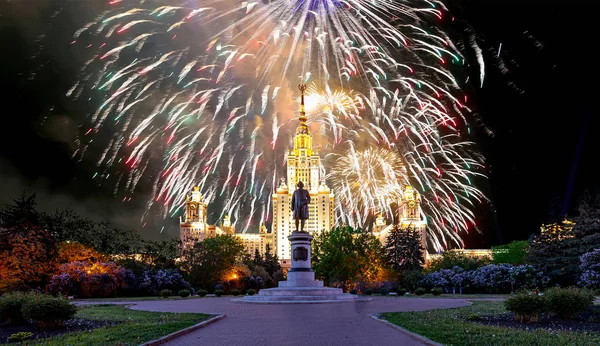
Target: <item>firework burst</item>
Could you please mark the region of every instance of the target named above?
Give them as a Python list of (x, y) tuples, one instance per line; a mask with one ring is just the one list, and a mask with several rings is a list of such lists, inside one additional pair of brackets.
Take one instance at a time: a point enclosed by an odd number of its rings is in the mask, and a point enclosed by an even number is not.
[[(482, 166), (473, 143), (468, 140), (470, 112), (460, 85), (451, 70), (464, 64), (463, 56), (438, 24), (447, 11), (441, 1), (350, 0), (346, 1), (321, 0), (254, 2), (240, 2), (217, 0), (181, 1), (161, 2), (112, 1), (106, 11), (74, 34), (73, 46), (88, 55), (79, 80), (67, 95), (96, 105), (76, 155), (96, 155), (95, 147), (103, 148), (97, 157), (98, 171), (106, 175), (119, 166), (127, 166), (127, 172), (119, 176), (114, 189), (116, 194), (132, 194), (141, 181), (151, 180), (153, 196), (146, 209), (161, 208), (164, 216), (177, 214), (190, 187), (198, 183), (207, 201), (226, 214), (231, 215), (237, 229), (244, 232), (270, 218), (270, 196), (279, 177), (285, 176), (283, 162), (295, 125), (292, 111), (298, 107), (291, 101), (296, 83), (311, 83), (318, 106), (312, 122), (321, 126), (324, 136), (334, 140), (320, 150), (343, 160), (375, 165), (372, 171), (345, 172), (331, 180), (342, 189), (336, 210), (338, 221), (347, 220), (351, 187), (343, 188), (343, 179), (365, 173), (373, 187), (381, 187), (393, 197), (395, 189), (382, 183), (381, 179), (398, 178), (397, 184), (408, 182), (428, 197), (430, 230), (436, 248), (448, 246), (447, 238), (460, 245), (459, 233), (472, 227), (475, 218), (469, 208), (485, 197), (470, 181)], [(383, 209), (387, 200), (369, 192), (359, 198), (363, 214), (374, 207)], [(375, 158), (379, 156), (394, 158), (386, 165)], [(103, 143), (99, 133), (109, 133), (111, 138)]]

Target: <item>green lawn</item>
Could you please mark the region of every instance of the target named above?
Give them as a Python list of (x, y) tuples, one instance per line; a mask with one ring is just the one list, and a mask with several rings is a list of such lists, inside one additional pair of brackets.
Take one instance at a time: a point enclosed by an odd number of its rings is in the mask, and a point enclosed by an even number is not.
[(511, 294), (442, 294), (438, 296), (435, 296), (429, 293), (421, 296), (413, 295), (415, 294), (406, 295), (406, 297), (417, 298), (445, 298), (466, 299), (496, 299), (500, 298), (503, 299), (508, 298)]
[(76, 345), (138, 345), (148, 341), (153, 340), (193, 325), (212, 317), (212, 315), (197, 313), (174, 313), (152, 312), (131, 310), (123, 306), (113, 305), (92, 305), (81, 307), (75, 318), (123, 322), (116, 325), (94, 329), (89, 331), (71, 333), (39, 341), (35, 343), (26, 343), (30, 345), (47, 345), (51, 346)]
[(479, 316), (498, 314), (506, 312), (502, 302), (482, 301), (475, 301), (472, 306), (450, 309), (445, 309), (415, 312), (394, 312), (382, 314), (382, 318), (386, 319), (390, 322), (435, 341), (447, 345), (517, 345), (521, 346), (538, 345), (558, 346), (563, 345), (600, 345), (600, 334), (596, 333), (572, 332), (563, 332), (549, 331), (540, 329), (527, 331), (518, 329), (489, 326), (465, 320)]

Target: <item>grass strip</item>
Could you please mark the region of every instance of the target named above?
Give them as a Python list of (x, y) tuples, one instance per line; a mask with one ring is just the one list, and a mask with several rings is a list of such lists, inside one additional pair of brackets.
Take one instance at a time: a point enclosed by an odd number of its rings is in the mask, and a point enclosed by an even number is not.
[(475, 319), (479, 316), (488, 316), (505, 313), (503, 302), (485, 301), (477, 301), (471, 306), (458, 308), (411, 312), (394, 312), (384, 313), (380, 316), (392, 323), (445, 345), (492, 345), (496, 346), (513, 345), (525, 346), (536, 345), (562, 346), (581, 345), (600, 345), (600, 333), (559, 331), (540, 329), (523, 330), (514, 328), (500, 327), (481, 324), (471, 320)]
[(26, 343), (30, 345), (45, 345), (52, 346), (75, 345), (138, 345), (161, 337), (196, 324), (208, 319), (213, 315), (198, 313), (177, 313), (155, 312), (131, 310), (123, 306), (115, 305), (91, 305), (81, 307), (75, 318), (118, 322), (119, 324), (94, 329), (87, 331), (75, 332), (37, 341), (36, 343)]

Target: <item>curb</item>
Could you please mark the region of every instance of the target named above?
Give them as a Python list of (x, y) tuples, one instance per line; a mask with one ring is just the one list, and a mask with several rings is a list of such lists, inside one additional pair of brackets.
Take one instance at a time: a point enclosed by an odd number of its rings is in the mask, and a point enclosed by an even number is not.
[(381, 313), (375, 313), (368, 315), (372, 318), (378, 321), (398, 330), (401, 332), (406, 334), (413, 338), (418, 340), (428, 345), (433, 346), (444, 346), (444, 344), (438, 343), (421, 335), (417, 334), (406, 329), (402, 327), (396, 325), (386, 320), (380, 318)]
[(187, 334), (196, 330), (207, 326), (213, 323), (226, 317), (226, 314), (221, 314), (202, 322), (197, 324), (169, 334), (158, 339), (149, 341), (140, 345), (141, 346), (151, 346), (160, 345), (172, 340), (180, 336)]

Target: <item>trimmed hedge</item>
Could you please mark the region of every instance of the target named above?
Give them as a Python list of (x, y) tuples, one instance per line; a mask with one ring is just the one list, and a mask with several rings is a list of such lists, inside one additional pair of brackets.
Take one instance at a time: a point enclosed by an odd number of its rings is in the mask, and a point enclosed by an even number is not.
[(431, 292), (434, 296), (438, 296), (442, 294), (444, 291), (443, 289), (439, 287), (436, 287), (432, 289)]
[(77, 307), (64, 298), (57, 298), (43, 294), (33, 294), (30, 298), (25, 301), (22, 307), (22, 313), (25, 319), (33, 321), (38, 327), (45, 328), (52, 328), (62, 325), (64, 321), (73, 318), (77, 311)]
[(504, 305), (507, 310), (513, 313), (516, 320), (522, 323), (529, 322), (537, 322), (540, 313), (548, 311), (548, 301), (545, 296), (529, 293), (519, 293), (519, 294), (512, 296), (505, 300)]
[(594, 295), (591, 290), (571, 287), (569, 288), (551, 288), (545, 291), (545, 296), (548, 301), (549, 311), (563, 318), (572, 318), (579, 313), (582, 312), (592, 305), (594, 300)]
[(12, 324), (22, 324), (27, 322), (22, 313), (22, 306), (26, 300), (30, 298), (31, 294), (20, 292), (13, 292), (9, 293), (6, 293), (0, 296), (0, 320)]
[(164, 289), (160, 291), (160, 295), (164, 298), (168, 298), (168, 297), (173, 295), (172, 291), (168, 289)]

